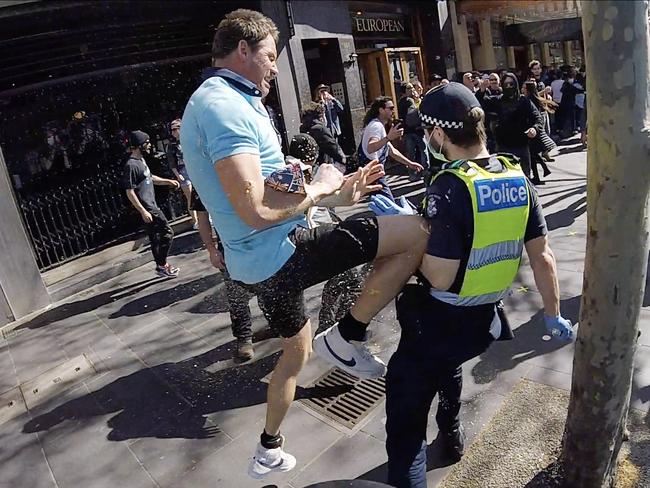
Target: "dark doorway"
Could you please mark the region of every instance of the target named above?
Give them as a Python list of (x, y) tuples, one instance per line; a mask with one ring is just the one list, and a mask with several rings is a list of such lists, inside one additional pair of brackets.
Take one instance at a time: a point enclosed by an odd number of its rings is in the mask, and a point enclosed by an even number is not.
[(338, 140), (347, 155), (354, 151), (354, 140), (350, 115), (346, 98), (346, 85), (338, 38), (316, 39), (303, 40), (302, 44), (310, 89), (310, 98), (314, 100), (315, 90), (318, 85), (323, 84), (330, 86), (330, 93), (343, 104), (345, 111), (339, 118), (342, 133)]

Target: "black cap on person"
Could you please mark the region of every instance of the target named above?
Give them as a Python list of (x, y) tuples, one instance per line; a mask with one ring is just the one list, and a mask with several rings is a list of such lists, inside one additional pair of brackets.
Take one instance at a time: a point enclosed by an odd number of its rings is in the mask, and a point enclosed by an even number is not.
[(142, 146), (145, 143), (150, 140), (149, 134), (139, 130), (135, 130), (137, 131), (132, 131), (129, 135), (129, 143), (131, 147), (138, 148)]

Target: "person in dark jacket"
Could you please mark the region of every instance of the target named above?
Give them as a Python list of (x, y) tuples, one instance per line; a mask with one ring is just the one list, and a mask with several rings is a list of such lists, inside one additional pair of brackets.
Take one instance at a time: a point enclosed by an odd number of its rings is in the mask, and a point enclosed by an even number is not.
[(530, 100), (520, 93), (518, 79), (513, 73), (507, 71), (502, 78), (502, 93), (498, 95), (486, 95), (486, 85), (481, 84), (480, 91), (476, 94), (485, 112), (495, 113), (497, 122), (494, 131), (498, 151), (513, 154), (519, 158), (522, 169), (526, 175), (530, 177), (531, 169), (531, 159), (529, 147), (529, 142), (534, 139), (543, 128), (543, 120), (540, 113)]
[(540, 95), (537, 89), (538, 83), (533, 79), (529, 80), (524, 83), (522, 92), (524, 96), (528, 97), (538, 110), (542, 116), (544, 122), (544, 126), (537, 134), (536, 138), (530, 141), (531, 167), (533, 177), (530, 181), (536, 185), (542, 185), (545, 183), (540, 179), (537, 167), (539, 164), (542, 168), (544, 178), (552, 173), (546, 164), (543, 155), (548, 156), (549, 152), (557, 147), (555, 143), (546, 131), (548, 114), (553, 112), (557, 106), (552, 100), (549, 100)]
[(324, 110), (325, 122), (326, 127), (330, 130), (337, 142), (342, 133), (340, 123), (340, 116), (344, 111), (343, 104), (330, 93), (330, 86), (323, 84), (319, 84), (314, 92), (314, 97), (313, 101), (322, 105)]
[(300, 132), (308, 134), (315, 139), (319, 147), (318, 164), (324, 163), (333, 164), (341, 171), (345, 172), (346, 157), (341, 147), (330, 130), (326, 127), (325, 113), (323, 105), (315, 102), (310, 102), (302, 112)]
[[(428, 168), (427, 157), (425, 153), (425, 145), (423, 139), (424, 133), (422, 129), (418, 109), (419, 97), (413, 84), (409, 82), (400, 84), (400, 98), (397, 103), (398, 117), (403, 123), (404, 131), (404, 154), (408, 159), (419, 162), (424, 168)], [(425, 173), (413, 170), (409, 170), (409, 180), (413, 182), (419, 180)]]

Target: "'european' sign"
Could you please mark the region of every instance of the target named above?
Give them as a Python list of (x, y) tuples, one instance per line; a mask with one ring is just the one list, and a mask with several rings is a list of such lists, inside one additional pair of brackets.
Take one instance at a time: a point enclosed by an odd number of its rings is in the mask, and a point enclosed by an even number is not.
[(351, 17), (353, 34), (359, 37), (376, 37), (380, 38), (391, 37), (410, 37), (410, 18), (401, 15), (365, 13), (362, 15), (357, 15), (353, 14)]

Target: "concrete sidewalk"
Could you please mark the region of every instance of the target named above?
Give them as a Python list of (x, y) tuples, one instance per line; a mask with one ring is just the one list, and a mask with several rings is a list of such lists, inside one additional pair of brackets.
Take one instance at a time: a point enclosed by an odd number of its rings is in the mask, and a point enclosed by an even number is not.
[[(329, 366), (313, 358), (299, 377), (298, 397), (283, 426), (288, 450), (299, 458), (296, 470), (258, 483), (244, 474), (264, 422), (266, 379), (277, 358), (279, 339), (269, 339), (256, 343), (256, 361), (236, 367), (230, 360), (233, 344), (221, 276), (213, 271), (203, 250), (176, 256), (174, 263), (182, 267), (179, 280), (155, 279), (152, 265), (143, 266), (75, 296), (0, 339), (0, 487), (225, 487), (306, 487), (319, 481), (360, 478), (385, 482), (384, 409), (381, 400), (356, 427), (348, 427), (312, 410), (314, 402), (332, 402), (355, 386), (327, 387), (313, 383), (329, 371)], [(506, 306), (517, 336), (513, 341), (494, 344), (485, 354), (464, 365), (463, 419), (470, 441), (480, 432), (522, 377), (568, 390), (574, 347), (548, 340), (541, 319), (541, 300), (526, 262)], [(539, 190), (559, 268), (563, 315), (576, 322), (580, 303), (586, 227), (586, 153), (568, 146), (551, 166), (553, 173)], [(648, 413), (650, 394), (650, 313), (646, 308), (641, 313), (641, 334), (637, 356), (632, 406)], [(391, 305), (373, 323), (379, 354), (386, 360), (395, 349), (400, 330)], [(433, 443), (429, 463), (429, 487), (434, 487), (450, 471)], [(393, 176), (390, 181), (397, 195), (406, 194), (416, 199), (421, 189), (403, 176)], [(308, 313), (316, 319), (323, 285), (307, 290)], [(254, 299), (251, 303), (257, 331), (266, 325)], [(429, 431), (430, 441), (437, 437), (433, 406)]]

